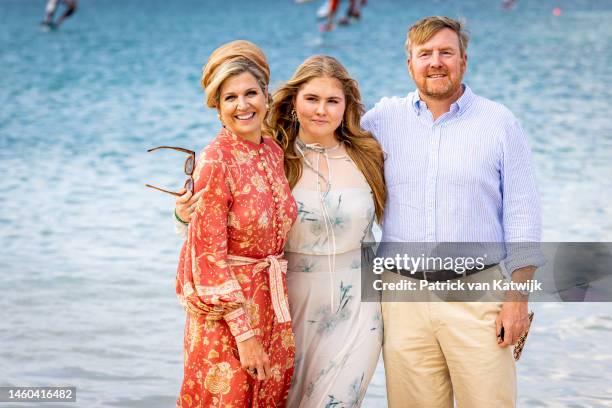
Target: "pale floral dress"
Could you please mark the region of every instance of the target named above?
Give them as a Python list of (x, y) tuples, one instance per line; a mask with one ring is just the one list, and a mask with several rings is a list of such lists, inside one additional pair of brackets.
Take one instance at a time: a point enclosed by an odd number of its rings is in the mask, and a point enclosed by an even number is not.
[(288, 262), (287, 282), (292, 322), (296, 343), (296, 365), (287, 405), (292, 408), (305, 407), (330, 407), (339, 408), (360, 406), (379, 359), (382, 342), (382, 325), (380, 303), (361, 302), (360, 249), (362, 241), (373, 241), (374, 204), (370, 188), (362, 174), (347, 155), (343, 145), (330, 149), (322, 149), (316, 145), (306, 145), (298, 140), (296, 146), (306, 159), (302, 176), (292, 191), (299, 210), (297, 219), (289, 234), (284, 254)]

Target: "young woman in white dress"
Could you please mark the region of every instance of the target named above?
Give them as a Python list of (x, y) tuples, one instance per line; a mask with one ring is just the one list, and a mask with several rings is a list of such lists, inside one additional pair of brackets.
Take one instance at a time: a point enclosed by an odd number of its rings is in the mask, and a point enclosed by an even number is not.
[[(336, 59), (326, 56), (312, 56), (300, 65), (290, 80), (275, 92), (269, 118), (270, 131), (283, 148), (285, 155), (285, 172), (298, 206), (298, 217), (289, 235), (284, 255), (288, 261), (287, 282), (291, 315), (296, 344), (296, 365), (287, 405), (292, 408), (349, 407), (360, 406), (376, 367), (382, 346), (382, 322), (379, 302), (361, 302), (361, 243), (373, 241), (372, 228), (374, 222), (381, 219), (386, 197), (383, 173), (383, 152), (371, 134), (361, 129), (359, 122), (364, 110), (357, 83)], [(179, 218), (188, 221), (192, 200), (188, 194), (178, 198), (176, 212)]]
[(360, 405), (377, 364), (382, 342), (382, 324), (379, 304), (361, 302), (361, 242), (373, 240), (371, 228), (376, 218), (380, 219), (386, 196), (383, 175), (383, 152), (371, 134), (360, 129), (359, 120), (364, 111), (357, 84), (342, 65), (332, 57), (315, 56), (306, 60), (287, 83), (275, 92), (270, 115), (270, 127), (285, 152), (285, 171), (298, 207), (298, 217), (288, 237), (284, 253), (288, 262), (287, 282), (290, 306), (296, 343), (296, 363), (292, 387), (289, 394), (287, 407), (352, 407)]

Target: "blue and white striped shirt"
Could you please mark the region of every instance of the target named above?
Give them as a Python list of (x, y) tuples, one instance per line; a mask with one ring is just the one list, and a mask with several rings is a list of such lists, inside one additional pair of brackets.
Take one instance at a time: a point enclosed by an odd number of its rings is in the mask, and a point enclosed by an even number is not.
[[(518, 121), (505, 106), (474, 94), (469, 87), (464, 85), (464, 94), (451, 106), (449, 111), (435, 120), (416, 90), (405, 97), (384, 98), (362, 117), (362, 126), (374, 134), (386, 154), (384, 169), (388, 195), (383, 222), (382, 242), (479, 242), (484, 243), (539, 242), (541, 237), (540, 207), (530, 149), (525, 135)], [(540, 266), (545, 262), (539, 250), (512, 251), (504, 244), (498, 254), (488, 258), (489, 263), (505, 261), (506, 270), (511, 271), (529, 265)]]

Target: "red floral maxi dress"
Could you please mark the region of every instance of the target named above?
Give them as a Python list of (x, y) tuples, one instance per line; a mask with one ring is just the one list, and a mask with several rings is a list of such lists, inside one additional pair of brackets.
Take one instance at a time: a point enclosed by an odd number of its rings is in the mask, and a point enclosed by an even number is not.
[[(271, 138), (264, 138), (260, 144), (251, 143), (223, 128), (219, 135), (204, 149), (194, 172), (195, 192), (204, 190), (189, 225), (187, 238), (182, 248), (177, 272), (176, 289), (179, 298), (187, 313), (184, 337), (184, 377), (177, 406), (181, 408), (238, 407), (283, 407), (285, 403), (293, 372), (295, 349), (288, 308), (285, 280), (286, 262), (281, 258), (287, 235), (298, 213), (283, 171), (282, 151)], [(236, 343), (256, 335), (269, 357), (272, 374), (268, 380), (260, 381), (241, 368)]]

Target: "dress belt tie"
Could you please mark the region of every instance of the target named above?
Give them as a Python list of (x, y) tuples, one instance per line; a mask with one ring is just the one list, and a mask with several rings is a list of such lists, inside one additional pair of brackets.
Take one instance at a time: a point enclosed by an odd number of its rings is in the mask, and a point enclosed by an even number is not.
[(253, 273), (258, 273), (267, 268), (268, 270), (271, 298), (274, 311), (278, 322), (282, 323), (291, 321), (290, 313), (283, 282), (283, 274), (287, 274), (287, 260), (283, 259), (283, 254), (277, 256), (270, 255), (262, 259), (253, 258), (228, 254), (227, 258), (229, 265), (236, 266), (255, 265)]

